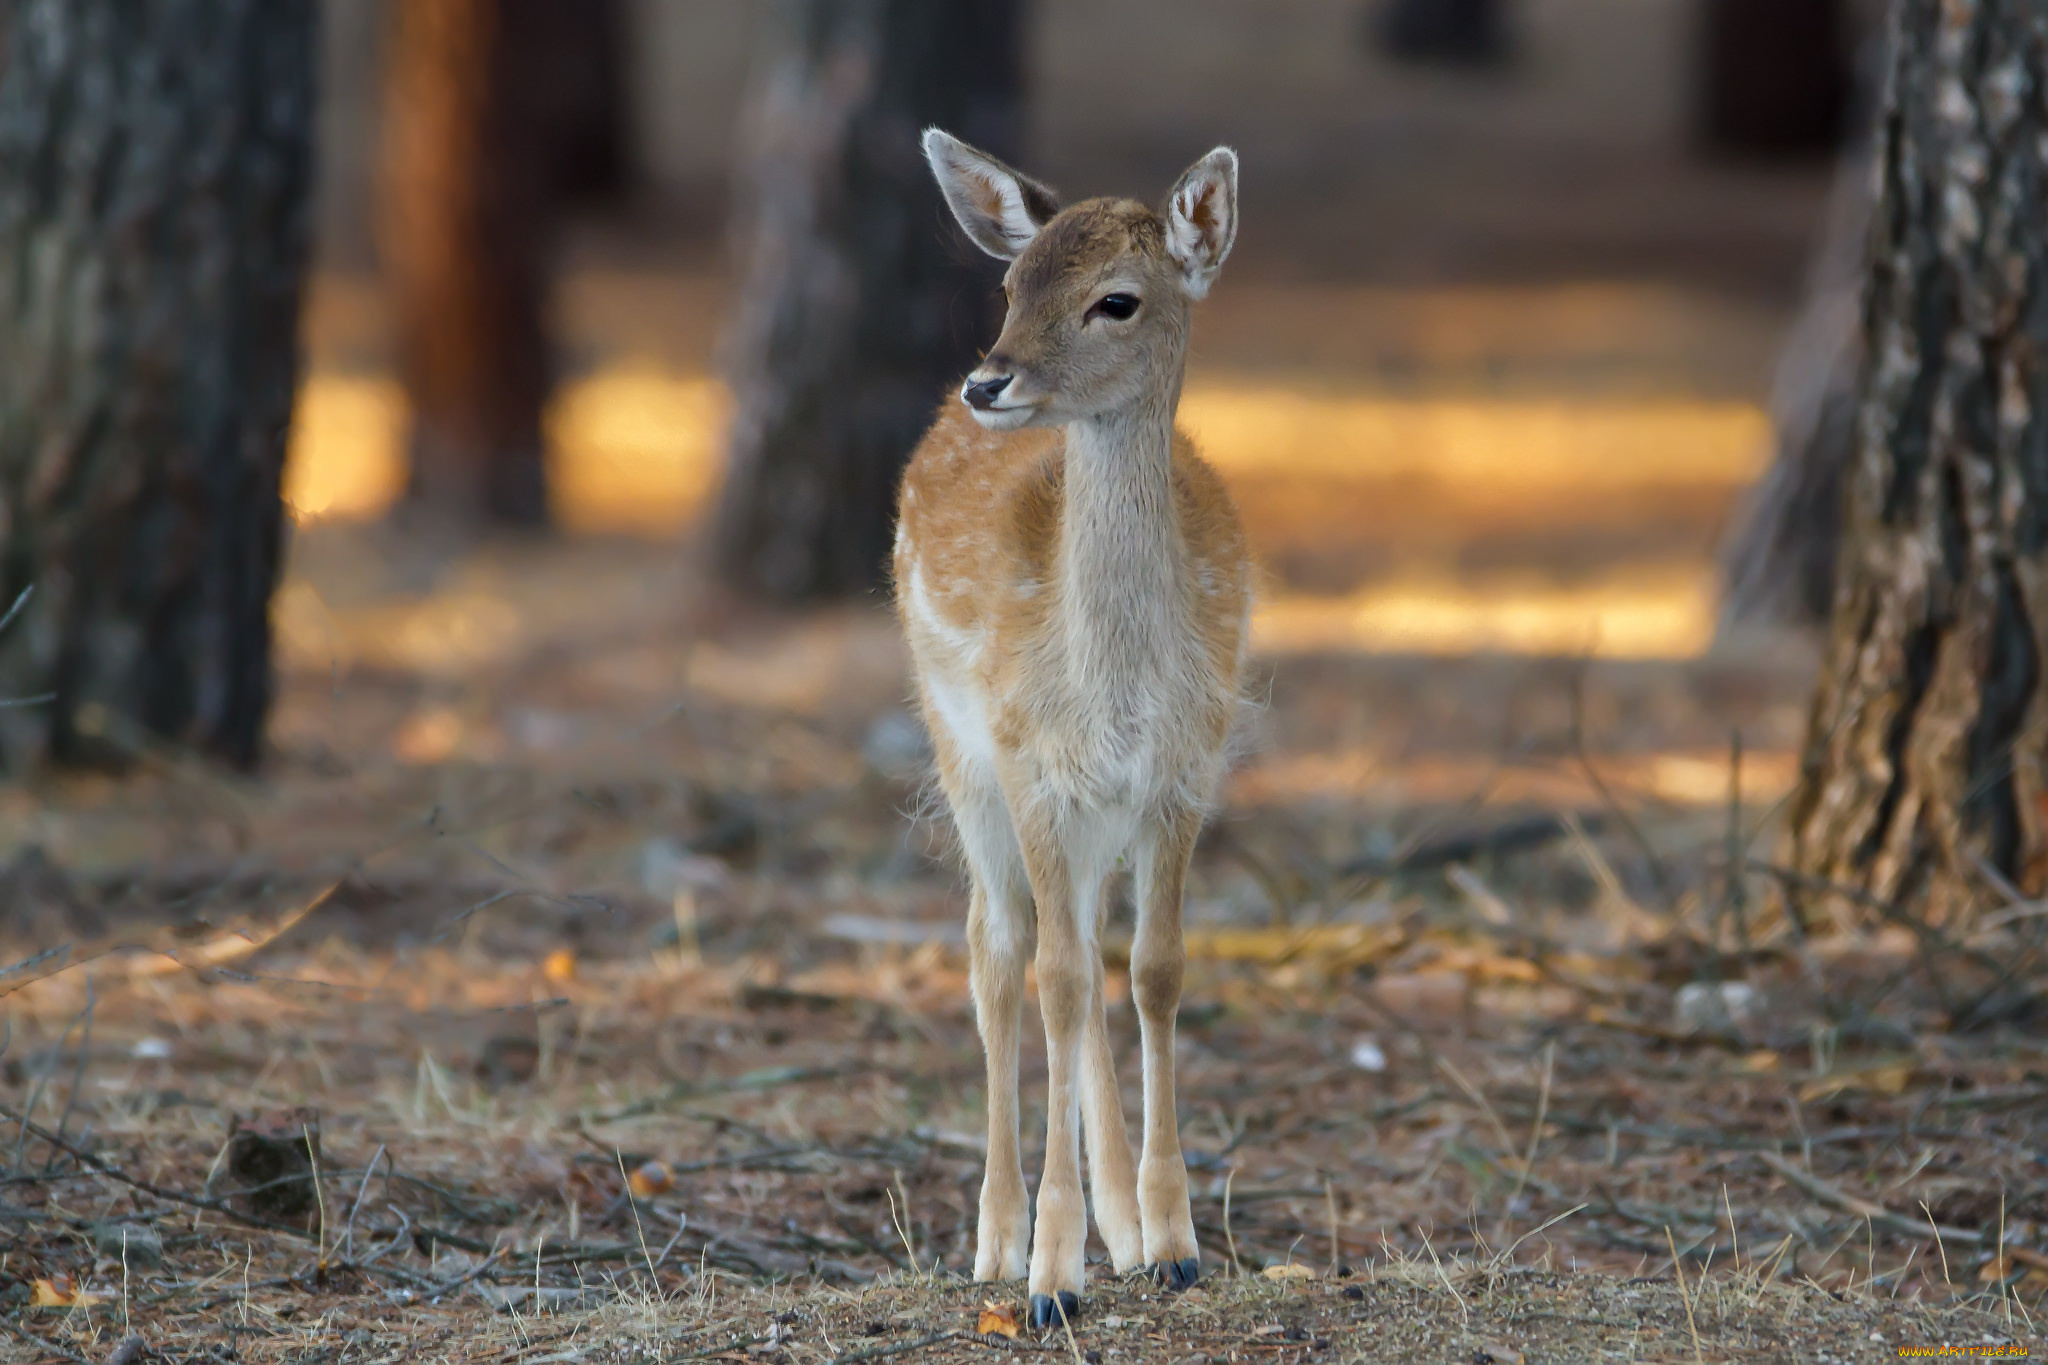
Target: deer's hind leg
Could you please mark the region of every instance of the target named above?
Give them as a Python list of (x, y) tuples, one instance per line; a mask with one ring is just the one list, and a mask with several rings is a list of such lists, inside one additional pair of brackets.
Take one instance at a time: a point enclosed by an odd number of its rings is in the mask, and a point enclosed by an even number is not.
[(1032, 901), (1018, 842), (999, 790), (994, 785), (948, 784), (948, 796), (969, 866), (972, 886), (968, 926), (970, 983), (986, 1061), (988, 1134), (986, 1165), (979, 1206), (974, 1277), (978, 1282), (1021, 1278), (1027, 1273), (1031, 1231), (1030, 1212), (1019, 1151), (1019, 1048), (1026, 969), (1032, 950)]
[(1131, 964), (1133, 998), (1140, 1021), (1143, 1068), (1143, 1147), (1137, 1181), (1143, 1228), (1143, 1255), (1159, 1282), (1173, 1288), (1186, 1288), (1199, 1278), (1200, 1260), (1192, 1222), (1187, 1177), (1178, 1134), (1175, 1086), (1175, 1027), (1184, 974), (1182, 899), (1185, 876), (1201, 821), (1195, 812), (1171, 812), (1149, 824), (1140, 839), (1136, 884), (1137, 921)]

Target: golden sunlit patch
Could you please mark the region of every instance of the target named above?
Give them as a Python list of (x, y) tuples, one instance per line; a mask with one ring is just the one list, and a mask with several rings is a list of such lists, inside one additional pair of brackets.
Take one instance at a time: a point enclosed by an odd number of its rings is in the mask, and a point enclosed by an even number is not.
[[(1581, 489), (1589, 496), (1630, 486), (1697, 483), (1737, 485), (1753, 479), (1767, 450), (1766, 416), (1750, 404), (1696, 401), (1466, 401), (1344, 397), (1227, 383), (1192, 386), (1183, 401), (1182, 418), (1226, 477), (1314, 475), (1431, 480), (1486, 498), (1521, 498), (1536, 490)], [(1265, 602), (1254, 623), (1254, 646), (1264, 654), (1370, 650), (1442, 655), (1487, 651), (1631, 658), (1686, 658), (1703, 651), (1714, 632), (1716, 583), (1708, 566), (1566, 586), (1533, 579), (1484, 583), (1425, 579), (1378, 583), (1341, 598), (1280, 595)], [(657, 536), (679, 533), (703, 512), (717, 484), (730, 397), (722, 384), (634, 358), (566, 386), (550, 414), (552, 494), (558, 519), (571, 530)], [(303, 389), (286, 477), (286, 494), (300, 520), (378, 516), (403, 491), (404, 396), (392, 381), (317, 374)], [(510, 625), (496, 603), (456, 612), (421, 607), (377, 632), (369, 649), (431, 672), (463, 667), (502, 650)], [(309, 654), (339, 655), (329, 624), (287, 602), (280, 614), (288, 641)]]
[(1632, 485), (1704, 482), (1747, 484), (1761, 473), (1769, 452), (1769, 418), (1751, 403), (1684, 400), (1603, 401), (1433, 400), (1315, 395), (1277, 387), (1191, 386), (1183, 397), (1179, 419), (1225, 476), (1253, 472), (1416, 477), (1505, 488), (1569, 485), (1594, 490)]
[(1715, 583), (1709, 568), (1687, 573), (1639, 574), (1568, 586), (1525, 580), (1481, 584), (1425, 580), (1374, 584), (1342, 598), (1281, 594), (1264, 599), (1254, 616), (1253, 648), (1266, 655), (1365, 650), (1433, 655), (1487, 652), (1615, 658), (1689, 658), (1701, 653), (1712, 640), (1716, 619)]
[[(564, 527), (578, 531), (665, 535), (689, 525), (717, 483), (730, 398), (724, 386), (709, 378), (672, 375), (649, 362), (629, 361), (563, 387), (548, 415), (552, 509)], [(402, 389), (392, 380), (315, 374), (301, 388), (286, 469), (284, 495), (297, 521), (372, 519), (384, 513), (402, 494), (406, 480), (404, 441), (409, 418)]]
[(441, 706), (427, 708), (408, 717), (399, 728), (392, 741), (393, 753), (403, 762), (416, 765), (430, 765), (445, 761), (454, 754), (462, 734), (462, 720), (452, 709)]
[(283, 480), (283, 495), (296, 520), (303, 522), (325, 519), (358, 520), (379, 516), (403, 491), (406, 476), (402, 444), (408, 420), (402, 388), (391, 379), (318, 374), (306, 380), (299, 392)]
[(568, 387), (550, 412), (548, 427), (553, 452), (550, 470), (554, 510), (561, 523), (570, 530), (662, 536), (687, 526), (699, 513), (717, 484), (730, 402), (726, 387), (709, 378), (676, 376), (649, 362), (636, 360), (608, 369)]

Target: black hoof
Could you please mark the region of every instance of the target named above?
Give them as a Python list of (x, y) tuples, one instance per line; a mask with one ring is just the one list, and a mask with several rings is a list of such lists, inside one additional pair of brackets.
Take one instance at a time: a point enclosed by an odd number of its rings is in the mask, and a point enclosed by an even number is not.
[(1060, 1327), (1064, 1323), (1070, 1324), (1079, 1319), (1080, 1303), (1077, 1295), (1070, 1291), (1059, 1291), (1056, 1296), (1034, 1294), (1030, 1297), (1029, 1316), (1031, 1328), (1041, 1331)]
[(1163, 1287), (1172, 1290), (1183, 1290), (1194, 1286), (1200, 1278), (1200, 1260), (1198, 1256), (1191, 1256), (1177, 1262), (1165, 1261), (1154, 1264), (1151, 1268), (1154, 1280)]

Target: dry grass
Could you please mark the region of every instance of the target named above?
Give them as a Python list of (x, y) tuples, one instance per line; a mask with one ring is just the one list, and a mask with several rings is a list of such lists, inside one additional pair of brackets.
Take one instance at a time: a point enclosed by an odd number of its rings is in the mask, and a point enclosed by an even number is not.
[[(901, 666), (887, 622), (860, 612), (780, 623), (723, 613), (658, 551), (593, 545), (420, 563), (363, 540), (301, 545), (336, 655), (292, 654), (274, 764), (254, 785), (157, 753), (134, 781), (67, 780), (5, 791), (9, 961), (59, 952), (0, 979), (0, 1326), (31, 1359), (235, 1361), (983, 1360), (998, 1352), (1209, 1360), (1879, 1360), (1906, 1346), (2033, 1340), (2048, 1279), (2048, 1055), (2034, 1026), (2042, 918), (2023, 907), (1942, 932), (1957, 951), (1932, 954), (1898, 923), (1802, 945), (1772, 913), (1768, 876), (1727, 878), (1730, 816), (1705, 758), (1671, 782), (1671, 754), (1710, 755), (1731, 724), (1771, 755), (1796, 731), (1800, 681), (1775, 663), (1576, 669), (1537, 662), (1300, 661), (1279, 675), (1227, 813), (1197, 860), (1180, 1097), (1209, 1283), (1171, 1301), (1098, 1268), (1073, 1340), (980, 1340), (979, 1309), (1018, 1290), (965, 1285), (980, 1157), (980, 1068), (958, 946), (958, 882), (916, 826), (917, 782), (872, 722), (901, 696)], [(303, 1105), (318, 1111), (320, 1147), (303, 1214), (278, 1214), (223, 1155), (233, 1119)], [(1738, 781), (1737, 862), (1769, 803)], [(1042, 1132), (1042, 1070), (1027, 1062), (1027, 1133)], [(1112, 970), (1113, 1024), (1130, 1056), (1132, 1027)], [(652, 1160), (667, 1170), (629, 1199), (624, 1177)], [(1349, 753), (1340, 784), (1314, 778), (1315, 764)]]

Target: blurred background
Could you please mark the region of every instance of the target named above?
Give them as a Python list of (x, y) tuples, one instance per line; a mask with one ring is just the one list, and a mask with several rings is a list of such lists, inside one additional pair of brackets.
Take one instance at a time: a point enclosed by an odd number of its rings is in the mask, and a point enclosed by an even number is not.
[[(531, 262), (469, 248), (531, 307), (471, 332), (544, 328), (532, 358), (485, 360), (470, 384), (537, 396), (546, 506), (567, 533), (703, 539), (724, 471), (736, 386), (743, 394), (739, 465), (753, 479), (760, 444), (804, 444), (805, 433), (759, 428), (762, 374), (790, 361), (760, 336), (822, 305), (777, 297), (762, 251), (857, 261), (864, 245), (787, 202), (791, 178), (826, 184), (863, 158), (889, 160), (901, 242), (870, 249), (879, 293), (905, 293), (919, 253), (947, 267), (926, 293), (950, 334), (894, 403), (910, 412), (884, 446), (913, 440), (947, 374), (991, 337), (993, 279), (918, 183), (912, 135), (950, 110), (1063, 193), (1161, 195), (1182, 166), (1219, 141), (1243, 154), (1244, 228), (1224, 286), (1201, 311), (1183, 420), (1233, 482), (1271, 577), (1258, 635), (1266, 651), (1365, 650), (1688, 658), (1708, 649), (1718, 614), (1714, 553), (1742, 493), (1766, 467), (1778, 347), (1804, 300), (1852, 101), (1859, 17), (1839, 0), (1703, 4), (1696, 0), (1498, 0), (1492, 3), (1021, 0), (988, 6), (963, 37), (907, 5), (843, 24), (745, 0), (611, 0), (575, 23), (508, 19), (501, 42), (544, 52), (541, 80), (514, 78), (519, 52), (443, 54), (439, 61), (504, 62), (529, 109), (504, 116), (500, 156), (530, 169), (530, 182), (469, 229), (492, 239), (532, 234)], [(301, 525), (378, 518), (406, 486), (407, 350), (474, 346), (422, 253), (402, 201), (446, 194), (406, 87), (436, 37), (375, 3), (325, 5), (317, 260), (305, 325), (310, 359), (286, 489)], [(798, 148), (787, 123), (833, 117), (787, 87), (824, 84), (831, 56), (881, 41), (956, 45), (880, 66), (909, 89), (865, 94), (858, 127), (831, 146)], [(860, 567), (772, 573), (740, 562), (779, 534), (752, 494), (727, 499), (726, 578), (795, 599), (843, 592)], [(917, 361), (895, 356), (815, 384), (884, 391)], [(527, 397), (448, 394), (413, 371), (414, 399), (518, 408)], [(817, 187), (825, 213), (857, 219), (869, 206)], [(866, 459), (806, 446), (801, 460)]]
[[(999, 272), (949, 221), (916, 148), (922, 126), (944, 125), (1062, 191), (1161, 198), (1183, 167), (1221, 141), (1243, 159), (1238, 246), (1197, 320), (1181, 418), (1240, 500), (1261, 568), (1255, 713), (1190, 879), (1181, 1103), (1203, 1239), (1256, 1268), (1329, 1231), (1331, 1258), (1491, 1256), (1474, 1209), (1522, 1228), (1572, 1212), (1538, 1255), (1605, 1271), (1776, 1245), (1769, 1274), (1938, 1290), (1916, 1214), (1871, 1225), (1855, 1197), (1788, 1200), (1776, 1156), (1826, 1143), (1946, 1226), (2048, 1228), (2038, 1167), (2039, 1043), (1963, 1049), (1945, 980), (1913, 975), (1922, 942), (1894, 923), (1812, 947), (1754, 873), (1798, 768), (1852, 403), (1876, 5), (1832, 0), (328, 0), (308, 8), (224, 0), (241, 47), (166, 21), (151, 36), (220, 84), (71, 81), (66, 64), (129, 71), (128, 35), (96, 18), (56, 57), (38, 35), (114, 8), (24, 0), (44, 21), (12, 32), (0, 154), (43, 169), (74, 143), (190, 153), (106, 158), (141, 185), (35, 218), (22, 188), (65, 179), (0, 173), (0, 224), (87, 283), (30, 300), (97, 303), (146, 361), (104, 380), (92, 344), (74, 346), (79, 391), (28, 382), (68, 356), (63, 318), (1, 331), (0, 489), (59, 490), (1, 539), (0, 783), (1, 1081), (52, 1124), (51, 1182), (73, 1117), (196, 1189), (247, 1113), (273, 1110), (338, 1181), (419, 1173), (363, 1221), (395, 1249), (426, 1218), (535, 1292), (574, 1292), (660, 1225), (664, 1291), (704, 1267), (861, 1283), (894, 1267), (970, 1260), (982, 1084), (962, 959), (965, 896), (924, 782), (929, 758), (882, 572), (897, 471), (999, 322)], [(314, 1193), (262, 1217), (264, 1292), (290, 1297)], [(468, 1274), (422, 1242), (376, 1271), (439, 1305)], [(225, 228), (195, 184), (225, 166), (256, 210)], [(34, 1263), (88, 1273), (67, 1223), (44, 1220)], [(149, 89), (97, 144), (86, 89)], [(246, 328), (209, 312), (244, 268), (265, 283)], [(217, 411), (240, 414), (187, 465), (175, 418)], [(628, 1198), (627, 1159), (672, 1162), (654, 1204)], [(1036, 1168), (1040, 1061), (1027, 1048), (1026, 1162)], [(172, 302), (150, 309), (102, 284), (148, 275)], [(265, 461), (288, 423), (281, 525)], [(1916, 1128), (1936, 1093), (1982, 1111)], [(63, 500), (103, 492), (96, 540)], [(190, 92), (239, 91), (240, 124)], [(2013, 973), (1969, 948), (1996, 999)], [(126, 234), (118, 208), (178, 229)]]

